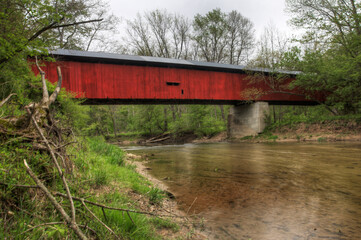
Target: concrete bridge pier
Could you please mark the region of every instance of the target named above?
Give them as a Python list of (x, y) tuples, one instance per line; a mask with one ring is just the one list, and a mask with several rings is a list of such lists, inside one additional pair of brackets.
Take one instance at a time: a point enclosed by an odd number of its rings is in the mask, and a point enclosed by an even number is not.
[(256, 103), (247, 104), (236, 106), (232, 106), (228, 118), (228, 138), (240, 138), (245, 136), (256, 135), (262, 132), (266, 126), (265, 119), (266, 115), (269, 114), (269, 104), (266, 102), (254, 102)]

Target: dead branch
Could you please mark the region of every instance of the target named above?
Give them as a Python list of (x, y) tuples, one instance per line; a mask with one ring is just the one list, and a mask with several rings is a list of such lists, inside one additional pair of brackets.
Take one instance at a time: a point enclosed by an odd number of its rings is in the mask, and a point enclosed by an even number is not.
[(163, 138), (150, 141), (146, 141), (145, 143), (155, 143), (160, 142), (165, 140), (170, 139), (170, 136)]
[(37, 185), (20, 185), (18, 184), (14, 185), (1, 182), (0, 181), (0, 185), (6, 186), (10, 186), (20, 188), (41, 188)]
[(116, 239), (119, 239), (119, 235), (118, 237), (117, 234), (109, 227), (96, 216), (86, 205), (83, 199), (82, 198), (81, 202), (84, 207), (92, 216), (94, 218), (102, 225), (110, 232), (114, 235)]
[(42, 104), (43, 102), (43, 104), (48, 102), (49, 100), (49, 96), (47, 87), (46, 82), (45, 76), (45, 72), (40, 68), (37, 57), (35, 57), (35, 62), (38, 70), (41, 76), (42, 84), (42, 88), (43, 96), (41, 102)]
[(51, 29), (61, 28), (63, 27), (67, 27), (84, 24), (89, 23), (102, 21), (104, 19), (95, 19), (93, 20), (83, 21), (79, 22), (75, 22), (67, 24), (58, 25), (58, 22), (54, 22), (50, 24), (49, 25), (44, 27), (38, 31), (32, 36), (28, 39), (28, 42), (30, 42), (37, 38), (38, 37), (43, 33)]
[(17, 95), (15, 93), (11, 93), (9, 96), (0, 102), (0, 107), (2, 107), (8, 100), (9, 102), (9, 100), (12, 96)]
[(58, 81), (57, 86), (52, 94), (49, 99), (49, 105), (51, 105), (56, 99), (61, 89), (62, 81), (62, 76), (60, 67), (59, 66), (57, 67)]
[(107, 216), (106, 216), (104, 208), (101, 208), (102, 210), (103, 215), (105, 219), (105, 221), (108, 221)]
[(37, 143), (33, 143), (32, 146), (34, 150), (47, 151), (48, 151), (47, 147), (41, 144)]
[(169, 133), (163, 133), (163, 134), (153, 137), (147, 140), (148, 141), (150, 141), (161, 138), (167, 135), (169, 135)]
[(81, 228), (83, 228), (91, 231), (93, 234), (94, 236), (95, 234), (97, 240), (98, 238), (99, 240), (97, 232), (93, 229), (89, 227), (86, 225), (77, 225)]
[(145, 143), (154, 143), (163, 141), (169, 139), (170, 137), (169, 133), (164, 133), (164, 134), (154, 137), (145, 141)]
[(126, 212), (128, 216), (133, 224), (134, 226), (135, 224), (135, 223), (130, 215), (130, 213), (128, 211)]
[(54, 152), (50, 146), (49, 142), (48, 141), (44, 135), (42, 131), (38, 125), (34, 117), (31, 113), (29, 109), (27, 109), (29, 115), (30, 115), (35, 127), (42, 138), (45, 144), (48, 149), (54, 164), (55, 165), (59, 175), (61, 178), (69, 200), (71, 209), (72, 221), (75, 222), (75, 209), (74, 205), (68, 185), (64, 175), (55, 155)]
[(188, 209), (186, 213), (188, 215), (189, 212), (192, 207), (196, 201), (197, 199), (197, 198), (196, 196), (194, 200)]
[[(173, 215), (158, 215), (153, 213), (147, 212), (138, 211), (127, 209), (111, 207), (98, 203), (94, 202), (81, 198), (73, 196), (72, 195), (73, 200), (82, 202), (83, 201), (86, 203), (103, 208), (111, 210), (127, 212), (153, 216), (158, 217), (171, 217), (182, 218), (186, 218), (188, 217)], [(56, 192), (57, 193), (53, 193), (57, 196), (67, 197), (68, 196), (62, 193)]]
[(78, 142), (74, 141), (73, 142), (69, 142), (57, 147), (56, 148), (56, 149), (60, 149), (63, 148), (68, 145), (73, 144)]
[(38, 178), (31, 169), (28, 165), (25, 159), (24, 158), (24, 163), (27, 172), (36, 183), (43, 191), (52, 204), (65, 220), (70, 228), (71, 228), (80, 239), (87, 240), (87, 238), (79, 228), (75, 221), (73, 221), (65, 211), (63, 208), (57, 201), (47, 188)]

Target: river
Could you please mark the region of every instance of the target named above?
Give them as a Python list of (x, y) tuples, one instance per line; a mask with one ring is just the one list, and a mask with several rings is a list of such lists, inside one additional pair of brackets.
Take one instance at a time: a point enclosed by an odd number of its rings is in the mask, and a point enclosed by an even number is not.
[(361, 143), (276, 143), (272, 144), (234, 143), (218, 143), (214, 144), (192, 144), (168, 146), (146, 147), (131, 147), (126, 150), (130, 152), (151, 155), (148, 166), (152, 175), (164, 182), (175, 196), (180, 208), (190, 214), (198, 214), (204, 218), (205, 232), (209, 239), (244, 239), (248, 240), (315, 239), (361, 239)]

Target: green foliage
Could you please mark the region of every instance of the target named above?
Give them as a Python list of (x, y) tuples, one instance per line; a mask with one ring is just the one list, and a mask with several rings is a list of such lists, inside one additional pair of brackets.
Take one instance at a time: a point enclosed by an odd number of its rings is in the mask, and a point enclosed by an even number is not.
[(81, 127), (83, 133), (87, 135), (102, 135), (112, 139), (115, 135), (115, 128), (117, 136), (132, 137), (136, 137), (142, 135), (158, 135), (162, 133), (169, 132), (178, 135), (185, 133), (194, 133), (200, 136), (211, 136), (222, 131), (226, 131), (226, 116), (228, 115), (229, 107), (209, 106), (195, 105), (177, 106), (173, 105), (169, 106), (165, 105), (146, 105), (142, 106), (116, 106), (111, 110), (106, 106), (93, 106), (90, 108), (82, 105), (83, 110), (77, 111), (85, 114), (87, 124)]
[(135, 117), (138, 121), (135, 121), (135, 126), (134, 126), (137, 130), (143, 132), (151, 134), (149, 135), (158, 134), (167, 131), (167, 126), (168, 116), (164, 115), (164, 110), (163, 106), (157, 105), (146, 105), (142, 106), (139, 106), (139, 112), (138, 110)]
[[(176, 125), (180, 130), (192, 132), (199, 136), (211, 136), (222, 131), (226, 130), (226, 126), (225, 122), (221, 117), (221, 113), (220, 109), (215, 106), (191, 105), (188, 109), (188, 113), (182, 115), (183, 122), (181, 118), (181, 123), (183, 123), (183, 126), (179, 124), (178, 126)], [(227, 114), (228, 109), (226, 109), (224, 115), (228, 115)]]
[(95, 186), (99, 187), (105, 185), (109, 184), (108, 183), (108, 179), (107, 172), (105, 170), (101, 169), (97, 169), (94, 174), (95, 175), (94, 178), (94, 182)]
[(164, 192), (157, 188), (152, 187), (148, 193), (149, 198), (151, 203), (155, 204), (159, 204), (165, 196)]
[(172, 229), (174, 233), (175, 232), (179, 231), (180, 227), (175, 223), (170, 220), (159, 218), (152, 218), (151, 221), (154, 224), (159, 228), (161, 228)]
[(222, 61), (224, 55), (221, 50), (224, 49), (226, 44), (225, 37), (227, 28), (226, 21), (226, 14), (219, 9), (214, 9), (206, 14), (205, 16), (198, 14), (194, 17), (193, 28), (194, 26), (194, 38), (195, 40), (201, 48), (202, 57), (211, 62), (218, 62)]
[[(12, 212), (12, 218), (7, 221), (6, 231), (0, 231), (0, 237), (6, 239), (10, 237), (16, 239), (23, 239), (25, 236), (30, 239), (61, 239), (66, 238), (73, 239), (77, 236), (64, 225), (57, 225), (41, 226), (23, 235), (22, 233), (31, 227), (47, 222), (61, 222), (61, 219), (49, 202), (37, 195), (35, 202), (33, 190), (15, 188), (13, 184), (34, 185), (33, 180), (26, 174), (22, 159), (28, 159), (32, 168), (51, 191), (62, 191), (61, 181), (53, 169), (48, 154), (33, 151), (30, 147), (20, 141), (13, 140), (8, 143), (0, 145), (0, 180), (10, 185), (6, 186), (0, 185), (0, 206), (6, 211), (1, 214)], [(165, 197), (164, 193), (151, 185), (148, 181), (136, 173), (133, 166), (124, 165), (124, 152), (116, 146), (105, 143), (103, 138), (98, 137), (84, 140), (79, 139), (80, 145), (69, 146), (68, 151), (73, 157), (76, 168), (74, 174), (71, 187), (72, 194), (80, 197), (84, 196), (89, 200), (120, 208), (127, 208), (131, 205), (133, 210), (138, 209), (137, 202), (133, 203), (126, 193), (127, 191), (116, 191), (120, 189), (129, 189), (149, 198), (150, 203), (157, 204)], [(97, 216), (114, 230), (123, 239), (162, 239), (157, 234), (158, 229), (168, 228), (177, 231), (177, 225), (167, 220), (150, 218), (145, 215), (130, 213), (130, 217), (124, 212), (105, 210), (105, 216), (101, 208), (89, 205), (88, 206)], [(91, 228), (96, 230), (99, 238), (107, 239), (112, 236), (95, 221), (90, 221), (83, 210), (80, 203), (76, 202), (78, 223), (86, 223)], [(18, 205), (27, 212), (11, 208), (9, 203)], [(113, 189), (108, 192), (103, 192), (103, 187)], [(62, 199), (64, 206), (68, 208), (66, 200)], [(89, 190), (99, 193), (89, 195)], [(117, 186), (116, 190), (112, 188), (113, 184)], [(37, 216), (29, 215), (27, 211)], [(0, 224), (5, 224), (1, 218)]]
[(123, 151), (118, 147), (114, 145), (108, 144), (106, 144), (104, 140), (100, 137), (96, 138), (93, 138), (88, 140), (89, 144), (89, 148), (94, 152), (95, 152), (101, 157), (105, 159), (111, 164), (117, 165), (119, 166), (124, 165), (124, 162), (125, 152)]
[(241, 138), (239, 139), (241, 140), (250, 140), (254, 138), (254, 136), (245, 136)]
[(8, 139), (4, 141), (0, 141), (0, 178), (2, 182), (9, 184), (5, 191), (0, 191), (0, 199), (6, 199), (11, 202), (16, 200), (17, 194), (13, 194), (18, 190), (12, 186), (17, 184), (28, 185), (33, 185), (33, 181), (27, 174), (23, 165), (23, 160), (26, 159), (32, 167), (34, 167), (33, 171), (39, 175), (40, 179), (47, 182), (54, 182), (54, 171), (50, 163), (50, 159), (47, 154), (32, 150), (32, 145), (23, 143), (23, 139), (19, 138), (15, 138), (11, 139)]
[(276, 129), (280, 127), (285, 126), (294, 127), (300, 123), (310, 124), (327, 122), (332, 121), (334, 122), (338, 120), (353, 121), (357, 122), (361, 121), (361, 114), (334, 115), (327, 110), (324, 105), (320, 105), (308, 107), (304, 106), (273, 106), (269, 114), (266, 119), (267, 125), (266, 132)]
[[(135, 172), (134, 167), (126, 165), (122, 160), (122, 164), (112, 161), (114, 156), (118, 156), (123, 160), (125, 153), (119, 147), (105, 143), (103, 138), (99, 137), (89, 138), (83, 142), (83, 150), (81, 151), (74, 149), (71, 151), (77, 156), (75, 164), (83, 172), (81, 179), (77, 179), (83, 191), (91, 186), (82, 184), (90, 177), (99, 178), (100, 182), (99, 186), (104, 186), (104, 178), (108, 187), (113, 181), (122, 188), (128, 188), (143, 195), (148, 197), (151, 203), (159, 203), (165, 196), (162, 191), (154, 187), (145, 179)], [(120, 212), (106, 210), (106, 220), (101, 209), (96, 207), (91, 207), (95, 214), (125, 239), (161, 239), (155, 234), (155, 229), (167, 227), (176, 229), (176, 225), (161, 220), (157, 221), (143, 215), (130, 213), (131, 219), (127, 214)], [(113, 191), (93, 198), (93, 200), (100, 202), (104, 201), (108, 205), (120, 208), (129, 208), (129, 200), (127, 196), (117, 191)], [(94, 184), (91, 180), (90, 184)]]
[[(351, 0), (345, 1), (313, 1), (287, 0), (288, 10), (294, 14), (292, 21), (295, 26), (306, 29), (306, 33), (300, 41), (306, 46), (304, 52), (294, 50), (287, 54), (294, 57), (285, 60), (289, 65), (293, 63), (303, 73), (298, 76), (294, 85), (303, 89), (312, 98), (322, 97), (326, 100), (325, 104), (329, 106), (329, 110), (338, 115), (354, 113), (353, 114), (361, 113), (361, 88), (360, 84), (361, 78), (361, 21), (360, 2)], [(314, 46), (309, 46), (309, 42), (314, 43)]]

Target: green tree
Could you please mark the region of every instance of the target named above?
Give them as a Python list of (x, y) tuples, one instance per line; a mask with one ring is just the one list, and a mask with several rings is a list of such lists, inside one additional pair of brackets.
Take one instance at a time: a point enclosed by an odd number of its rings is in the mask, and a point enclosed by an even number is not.
[(214, 9), (203, 16), (199, 14), (195, 16), (193, 24), (194, 32), (194, 39), (197, 45), (200, 50), (200, 57), (208, 62), (220, 62), (224, 61), (226, 57), (226, 53), (225, 49), (227, 44), (226, 40), (227, 30), (227, 25), (226, 14), (219, 9)]
[(287, 0), (287, 9), (293, 15), (292, 22), (295, 26), (306, 29), (306, 32), (301, 40), (306, 48), (303, 55), (299, 56), (301, 60), (297, 68), (303, 72), (297, 79), (295, 86), (301, 87), (310, 93), (316, 93), (323, 96), (326, 100), (326, 104), (334, 109), (333, 112), (338, 114), (353, 113), (359, 113), (361, 110), (361, 12), (361, 1), (357, 0), (318, 0), (314, 1), (296, 0)]
[[(17, 93), (19, 98), (23, 98), (29, 94), (29, 86), (33, 85), (31, 82), (33, 78), (28, 66), (27, 61), (28, 56), (36, 56), (48, 53), (46, 49), (61, 46), (55, 43), (59, 36), (53, 33), (73, 28), (85, 24), (99, 23), (102, 19), (88, 19), (94, 15), (88, 15), (86, 11), (82, 11), (82, 18), (75, 18), (64, 8), (58, 6), (69, 3), (74, 4), (79, 2), (86, 2), (81, 0), (76, 1), (56, 0), (51, 1), (39, 0), (8, 0), (0, 2), (0, 84), (1, 88), (0, 97), (2, 98), (11, 93)], [(67, 39), (71, 38), (70, 34)]]

